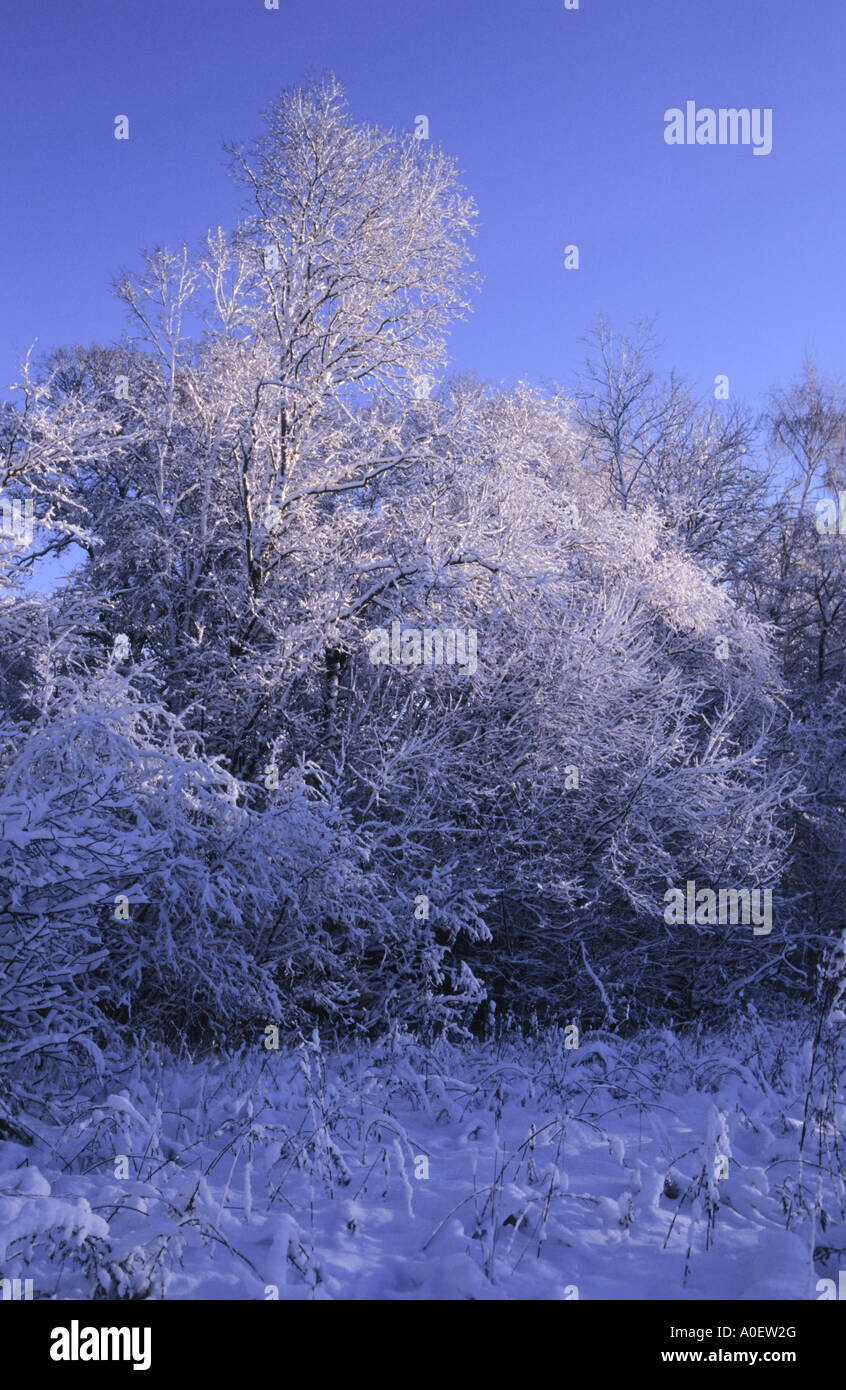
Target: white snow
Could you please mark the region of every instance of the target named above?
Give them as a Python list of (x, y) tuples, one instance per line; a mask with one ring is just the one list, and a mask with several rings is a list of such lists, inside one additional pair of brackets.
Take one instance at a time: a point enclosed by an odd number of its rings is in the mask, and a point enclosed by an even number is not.
[[(424, 1048), (401, 1032), (378, 1044), (331, 1053), (314, 1040), (298, 1049), (266, 1053), (259, 1043), (234, 1057), (181, 1065), (151, 1055), (124, 1075), (122, 1092), (97, 1098), (93, 1082), (41, 1133), (33, 1150), (9, 1141), (0, 1145), (0, 1219), (5, 1247), (0, 1276), (34, 1278), (36, 1297), (145, 1297), (176, 1299), (690, 1299), (814, 1299), (817, 1279), (836, 1276), (846, 1242), (843, 1182), (817, 1164), (820, 1136), (812, 1136), (803, 1178), (797, 1159), (807, 1088), (807, 1052), (778, 1029), (759, 1025), (740, 1062), (737, 1036), (687, 1044), (667, 1033), (620, 1043), (605, 1036), (570, 1052), (560, 1036)], [(130, 1178), (116, 1177), (119, 1155), (128, 1155)]]

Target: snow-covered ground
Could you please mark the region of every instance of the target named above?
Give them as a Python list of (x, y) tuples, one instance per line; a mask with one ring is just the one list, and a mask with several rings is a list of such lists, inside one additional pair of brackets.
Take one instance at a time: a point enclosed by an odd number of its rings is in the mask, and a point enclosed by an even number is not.
[(57, 1095), (35, 1117), (36, 1143), (0, 1143), (0, 1277), (32, 1279), (35, 1298), (302, 1299), (816, 1299), (818, 1279), (836, 1276), (846, 1254), (846, 1189), (835, 1169), (843, 1106), (825, 1090), (819, 1048), (809, 1089), (812, 1049), (795, 1030), (750, 1022), (749, 1031), (685, 1042), (667, 1032), (626, 1042), (586, 1035), (577, 1050), (568, 1050), (564, 1032), (530, 1040), (423, 1047), (402, 1033), (367, 1047), (331, 1053), (314, 1040), (298, 1049), (265, 1050), (261, 1039), (235, 1056), (180, 1064), (151, 1054), (68, 1098)]

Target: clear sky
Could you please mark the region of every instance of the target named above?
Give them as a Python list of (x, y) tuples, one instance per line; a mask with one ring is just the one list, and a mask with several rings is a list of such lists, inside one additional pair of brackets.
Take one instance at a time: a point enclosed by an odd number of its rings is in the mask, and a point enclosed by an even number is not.
[[(2, 160), (0, 383), (10, 382), (25, 348), (115, 339), (126, 320), (109, 290), (112, 275), (135, 264), (140, 247), (194, 241), (209, 225), (234, 221), (240, 196), (227, 177), (220, 143), (257, 134), (261, 111), (277, 91), (331, 67), (345, 84), (356, 118), (411, 130), (417, 115), (428, 115), (431, 138), (455, 155), (481, 213), (476, 265), (485, 279), (472, 318), (451, 334), (453, 366), (495, 381), (569, 382), (583, 351), (578, 339), (602, 311), (616, 327), (656, 315), (667, 358), (705, 392), (725, 372), (733, 395), (756, 403), (769, 385), (791, 377), (807, 351), (832, 373), (843, 370), (846, 100), (846, 2), (839, 0), (581, 0), (576, 11), (554, 0), (284, 0), (276, 12), (256, 0), (11, 0), (3, 13)], [(751, 147), (670, 147), (664, 141), (664, 111), (692, 99), (700, 107), (773, 108), (773, 153), (756, 157)], [(114, 118), (130, 117), (130, 140), (114, 139)], [(564, 269), (566, 245), (579, 245), (580, 269)]]

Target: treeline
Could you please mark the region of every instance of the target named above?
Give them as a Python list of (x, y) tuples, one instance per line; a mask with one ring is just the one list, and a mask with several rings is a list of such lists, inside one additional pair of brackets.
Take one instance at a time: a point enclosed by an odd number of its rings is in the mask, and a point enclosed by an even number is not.
[[(2, 540), (0, 943), (0, 1056), (6, 1077), (127, 1033), (177, 1044), (237, 1043), (267, 1026), (378, 1031), (398, 1018), (420, 1032), (487, 1028), (494, 1013), (625, 1029), (746, 1006), (797, 1006), (813, 992), (820, 954), (843, 927), (846, 537), (819, 523), (815, 503), (845, 487), (846, 399), (809, 366), (756, 417), (728, 401), (699, 399), (678, 377), (660, 378), (650, 331), (592, 333), (583, 375), (569, 392), (490, 391), (471, 378), (436, 381), (450, 322), (468, 308), (473, 210), (448, 159), (422, 141), (353, 124), (332, 78), (278, 98), (256, 143), (228, 152), (248, 202), (234, 231), (213, 230), (198, 249), (158, 250), (116, 285), (131, 326), (120, 345), (67, 349), (25, 369), (16, 400), (0, 416), (3, 498), (33, 503), (35, 538)], [(690, 881), (713, 890), (772, 890), (774, 929), (667, 923), (664, 895)], [(423, 637), (472, 633), (474, 661), (420, 659)], [(49, 596), (25, 582), (34, 565), (78, 563)], [(399, 634), (374, 662), (374, 630)]]

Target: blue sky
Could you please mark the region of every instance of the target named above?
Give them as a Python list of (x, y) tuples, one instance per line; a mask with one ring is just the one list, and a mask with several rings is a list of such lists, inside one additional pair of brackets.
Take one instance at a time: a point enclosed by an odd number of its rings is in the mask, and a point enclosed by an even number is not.
[[(255, 0), (31, 0), (7, 8), (3, 25), (6, 56), (0, 102), (4, 134), (2, 162), (0, 382), (12, 380), (17, 356), (37, 337), (37, 348), (116, 339), (126, 320), (109, 290), (112, 275), (135, 264), (140, 247), (194, 241), (209, 225), (234, 221), (240, 196), (226, 175), (221, 143), (257, 133), (261, 111), (277, 91), (331, 67), (347, 87), (353, 113), (363, 120), (412, 130), (415, 116), (428, 115), (431, 137), (455, 155), (481, 213), (476, 264), (484, 279), (473, 316), (451, 334), (453, 366), (495, 381), (568, 382), (584, 351), (579, 339), (602, 311), (616, 327), (656, 316), (667, 359), (704, 392), (725, 372), (733, 395), (756, 403), (767, 388), (792, 376), (806, 352), (834, 373), (846, 367), (843, 342), (846, 217), (842, 148), (846, 126), (843, 74), (846, 4), (834, 0), (581, 0), (577, 11), (558, 0), (365, 0), (281, 0), (278, 12)], [(670, 147), (664, 143), (664, 111), (693, 99), (701, 106), (772, 107), (773, 152), (760, 158), (748, 147)], [(114, 140), (114, 117), (130, 116), (130, 141)], [(580, 246), (580, 270), (564, 269), (564, 247)]]

